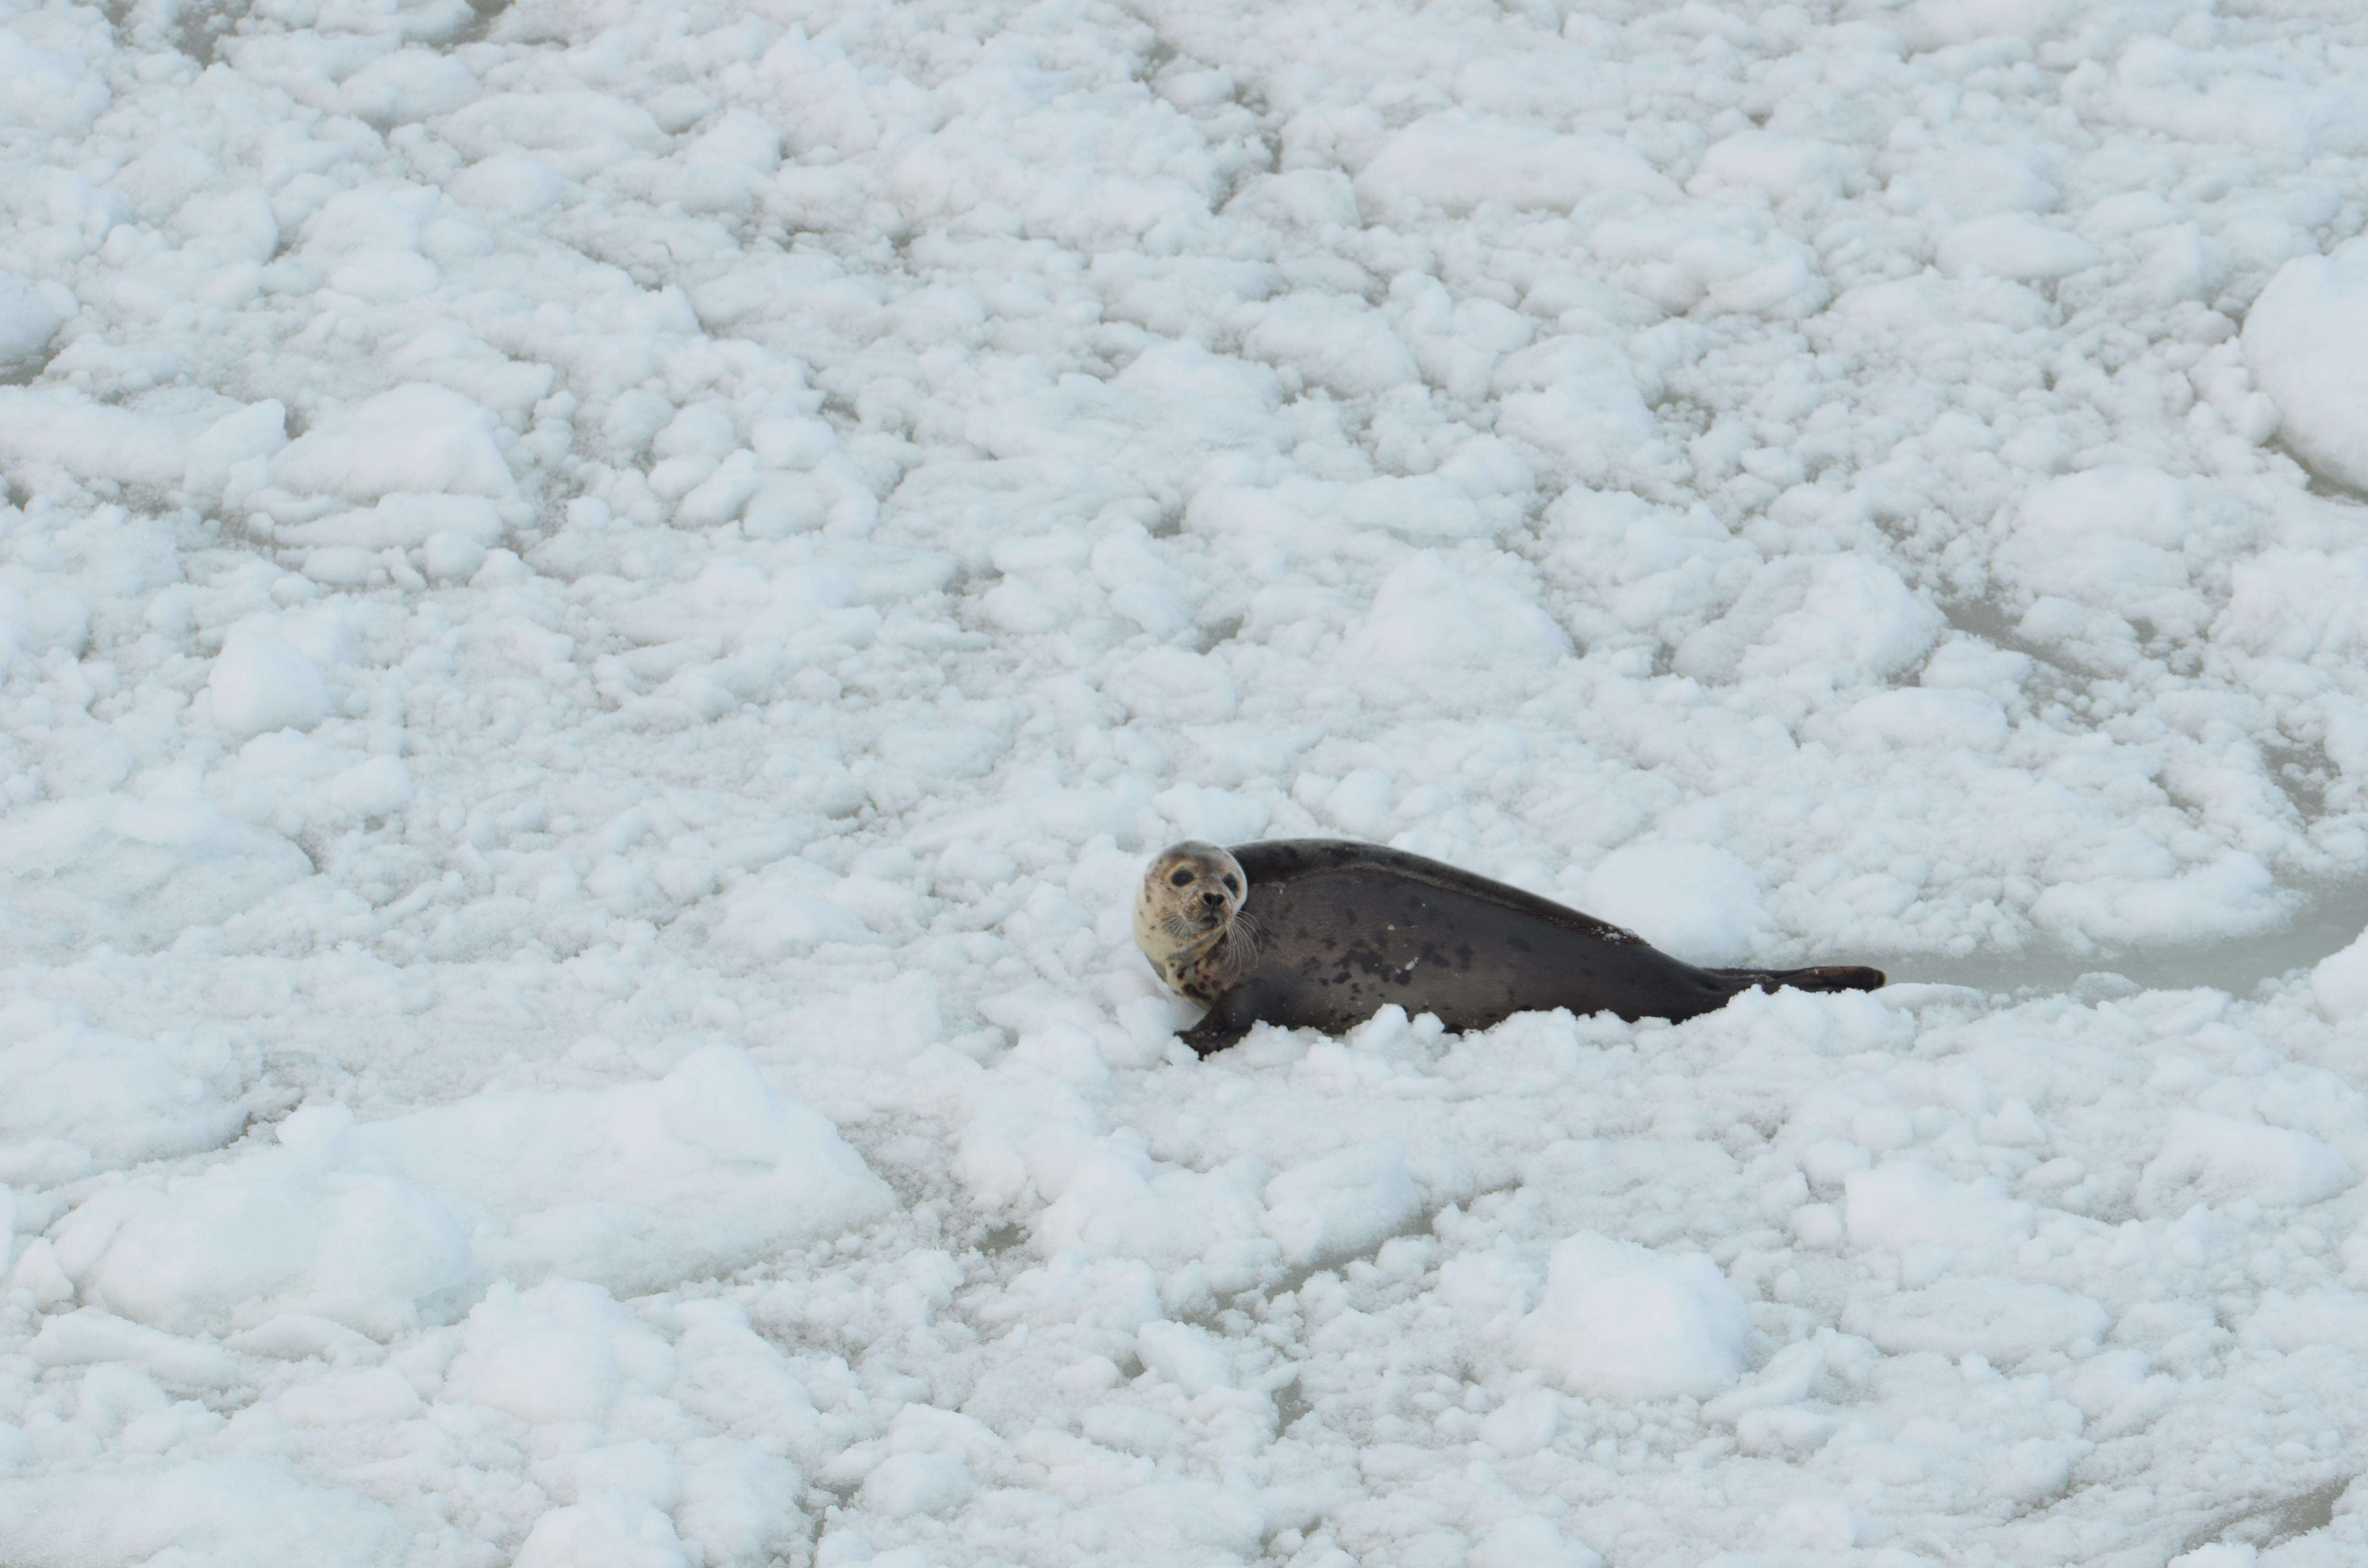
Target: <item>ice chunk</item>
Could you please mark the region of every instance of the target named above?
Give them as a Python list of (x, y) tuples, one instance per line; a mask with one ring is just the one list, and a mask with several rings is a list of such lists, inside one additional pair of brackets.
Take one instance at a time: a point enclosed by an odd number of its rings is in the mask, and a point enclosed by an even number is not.
[(775, 961), (785, 956), (830, 943), (872, 943), (880, 940), (859, 915), (828, 897), (841, 881), (804, 859), (790, 856), (737, 883), (724, 894), (713, 938), (725, 949), (735, 949), (760, 962)]
[(1501, 400), (1500, 430), (1533, 442), (1583, 477), (1600, 478), (1618, 459), (1654, 436), (1656, 426), (1636, 367), (1627, 355), (1596, 336), (1577, 334), (1554, 336), (1506, 357), (1492, 371), (1491, 385)]
[(1999, 547), (1994, 562), (2001, 577), (2027, 587), (2148, 622), (2172, 635), (2194, 635), (2212, 619), (2204, 596), (2192, 588), (2182, 546), (2200, 527), (2181, 482), (2156, 469), (2117, 466), (2065, 476), (2038, 486), (2026, 496), (2017, 517), (2015, 532)]
[(666, 1080), (596, 1091), (494, 1094), (359, 1127), (340, 1107), (306, 1108), (281, 1127), (281, 1147), (240, 1158), (179, 1184), (126, 1184), (69, 1215), (59, 1230), (59, 1254), (88, 1300), (141, 1321), (183, 1332), (251, 1323), (285, 1312), (304, 1312), (381, 1335), (458, 1311), (485, 1275), (521, 1281), (555, 1276), (637, 1290), (745, 1264), (772, 1248), (839, 1233), (880, 1216), (894, 1202), (886, 1187), (816, 1112), (774, 1095), (743, 1051), (717, 1045), (693, 1053)]
[(471, 1230), (479, 1258), (495, 1274), (525, 1280), (555, 1274), (629, 1289), (650, 1289), (692, 1273), (734, 1267), (774, 1247), (843, 1232), (878, 1218), (894, 1203), (887, 1188), (820, 1114), (773, 1093), (745, 1052), (725, 1045), (695, 1051), (664, 1081), (595, 1091), (485, 1096), (357, 1131), (357, 1142), (445, 1195)]
[(319, 668), (278, 634), (256, 627), (243, 626), (228, 634), (207, 681), (216, 723), (241, 736), (284, 729), (310, 729), (334, 711), (333, 697)]
[(63, 321), (34, 288), (30, 280), (11, 273), (0, 273), (0, 367), (35, 358), (51, 341)]
[(1258, 305), (1247, 312), (1251, 323), (1241, 337), (1245, 351), (1260, 359), (1292, 369), (1306, 379), (1346, 396), (1375, 395), (1418, 379), (1418, 365), (1383, 316), (1354, 299), (1316, 289), (1302, 289)]
[(2103, 263), (2105, 255), (2087, 240), (2068, 232), (2050, 227), (2022, 213), (1999, 213), (1960, 223), (1941, 236), (1937, 259), (1941, 272), (1952, 278), (1976, 272), (1991, 277), (2024, 281), (2059, 278)]
[(1845, 1309), (1841, 1325), (1846, 1332), (1861, 1335), (1887, 1352), (1936, 1351), (1953, 1358), (1977, 1354), (2002, 1367), (2011, 1367), (2045, 1351), (2091, 1346), (2101, 1340), (2112, 1319), (2096, 1301), (2055, 1287), (1998, 1278), (1951, 1278), (1928, 1289), (1907, 1290), (1884, 1298), (1854, 1297)]
[(137, 799), (118, 794), (45, 803), (19, 812), (0, 824), (0, 891), (9, 938), (22, 951), (56, 954), (99, 939), (122, 951), (150, 951), (167, 945), (185, 929), (212, 925), (313, 873), (304, 852), (284, 838), (229, 817), (203, 796), (193, 792)]
[(1805, 667), (1826, 666), (1843, 677), (1886, 677), (1905, 669), (1930, 648), (1946, 626), (1940, 609), (1911, 591), (1895, 571), (1878, 562), (1850, 554), (1818, 562), (1804, 583), (1800, 605), (1779, 617), (1755, 646), (1745, 652), (1737, 666), (1743, 676), (1776, 675)]
[(1603, 1559), (1590, 1548), (1565, 1539), (1550, 1520), (1531, 1515), (1500, 1520), (1478, 1538), (1466, 1560), (1467, 1568), (1601, 1568)]
[(1977, 145), (1951, 153), (1939, 163), (1936, 178), (1926, 187), (1953, 213), (1967, 219), (2016, 210), (2040, 212), (2052, 210), (2062, 201), (2061, 190), (2050, 176), (2046, 148), (2040, 144), (2028, 142), (2009, 145)]
[(2307, 256), (2286, 263), (2271, 280), (2247, 314), (2241, 338), (2244, 358), (2256, 386), (2274, 403), (2281, 415), (2280, 432), (2304, 460), (2327, 476), (2356, 489), (2368, 489), (2368, 246), (2354, 242), (2329, 256)]
[(2223, 851), (2206, 863), (2161, 877), (2115, 875), (2122, 868), (2141, 871), (2171, 866), (2168, 854), (2157, 851), (2124, 855), (2121, 867), (2106, 861), (2089, 881), (2062, 882), (2050, 887), (2031, 904), (2031, 917), (2041, 928), (2088, 941), (2127, 944), (2195, 941), (2227, 934), (2250, 934), (2274, 923), (2289, 905), (2281, 902), (2273, 877), (2258, 858), (2243, 851)]
[[(598, 1424), (621, 1395), (665, 1395), (677, 1377), (677, 1358), (666, 1341), (598, 1287), (578, 1281), (553, 1280), (524, 1291), (497, 1283), (470, 1312), (461, 1331), (462, 1346), (445, 1373), (442, 1393), (496, 1409), (531, 1426)], [(655, 1498), (664, 1489), (646, 1481), (635, 1489)]]
[(864, 1507), (892, 1517), (946, 1514), (969, 1499), (976, 1486), (962, 1455), (957, 1453), (906, 1452), (891, 1455), (867, 1476), (860, 1492)]
[(1684, 638), (1673, 660), (1679, 672), (1704, 681), (1793, 675), (1843, 685), (1886, 679), (1908, 668), (1932, 646), (1947, 625), (1942, 613), (1880, 561), (1855, 554), (1772, 562), (1761, 569), (1726, 614)]
[(1544, 665), (1568, 656), (1572, 646), (1567, 633), (1533, 599), (1493, 573), (1474, 573), (1461, 557), (1453, 563), (1435, 551), (1424, 551), (1392, 571), (1380, 585), (1365, 622), (1346, 640), (1345, 654), (1353, 665), (1443, 671)]
[(513, 1568), (682, 1568), (691, 1562), (669, 1516), (640, 1499), (604, 1491), (591, 1494), (581, 1503), (550, 1511), (538, 1519), (513, 1561)]
[(1777, 203), (1806, 197), (1830, 199), (1840, 197), (1853, 168), (1853, 156), (1830, 142), (1754, 130), (1734, 133), (1704, 149), (1697, 173), (1688, 181), (1688, 190), (1699, 193), (1734, 187), (1761, 190)]
[(12, 1562), (51, 1563), (403, 1562), (416, 1541), (440, 1522), (424, 1510), (407, 1513), (279, 1461), (243, 1457), (120, 1463), (69, 1468), (36, 1481), (0, 1483), (0, 1537)]
[(2333, 1288), (2294, 1295), (2274, 1290), (2263, 1292), (2259, 1309), (2243, 1326), (2248, 1336), (2258, 1335), (2288, 1355), (2315, 1348), (2340, 1350), (2352, 1356), (2368, 1355), (2368, 1300), (2354, 1292)]
[(1713, 1263), (1701, 1255), (1671, 1256), (1597, 1234), (1582, 1233), (1557, 1244), (1551, 1256), (1544, 1301), (1521, 1324), (1516, 1358), (1543, 1370), (1573, 1395), (1624, 1400), (1710, 1396), (1733, 1382), (1743, 1370), (1752, 1325), (1745, 1304)]
[(1421, 1196), (1406, 1170), (1404, 1146), (1394, 1141), (1362, 1143), (1293, 1167), (1270, 1180), (1265, 1189), (1265, 1232), (1281, 1246), (1285, 1260), (1295, 1266), (1366, 1252), (1410, 1224), (1421, 1212)]
[(2025, 1240), (2033, 1233), (2032, 1205), (2009, 1199), (1991, 1177), (1970, 1186), (1952, 1180), (1918, 1161), (1891, 1161), (1875, 1169), (1850, 1173), (1845, 1179), (1845, 1215), (1852, 1244), (1901, 1249), (1922, 1242), (1970, 1249)]
[(480, 496), (391, 494), (370, 507), (336, 513), (310, 523), (281, 527), (277, 537), (296, 545), (347, 546), (370, 551), (423, 546), (441, 533), (472, 542), (481, 551), (501, 541), (505, 528), (495, 504)]
[(1713, 845), (1683, 841), (1625, 846), (1604, 858), (1588, 876), (1581, 902), (1589, 914), (1634, 930), (1665, 950), (1696, 963), (1733, 963), (1746, 958), (1766, 923), (1759, 881), (1736, 855)]
[(1283, 400), (1282, 390), (1272, 369), (1256, 362), (1212, 353), (1190, 342), (1157, 342), (1142, 352), (1111, 380), (1114, 386), (1133, 392), (1172, 393), (1263, 409), (1277, 407)]
[(9, 90), (0, 104), (0, 125), (16, 125), (51, 134), (74, 134), (87, 128), (112, 100), (108, 85), (80, 59), (35, 49), (15, 31), (0, 31), (0, 81), (7, 82)]
[(182, 484), (192, 497), (222, 498), (235, 465), (248, 460), (270, 458), (286, 445), (284, 405), (274, 399), (245, 406), (217, 420), (188, 444)]
[(209, 255), (225, 263), (245, 262), (257, 267), (269, 261), (278, 251), (281, 235), (278, 221), (266, 192), (254, 187), (212, 188), (197, 190), (174, 211), (168, 223), (171, 229), (188, 237), (191, 251)]
[(1533, 1389), (1511, 1398), (1484, 1419), (1479, 1426), (1482, 1439), (1508, 1458), (1520, 1458), (1543, 1449), (1554, 1441), (1560, 1426), (1559, 1397), (1548, 1389)]
[(174, 1032), (144, 1039), (92, 1030), (74, 1011), (22, 998), (0, 1009), (0, 1077), (9, 1087), (0, 1098), (0, 1180), (55, 1185), (102, 1169), (217, 1147), (243, 1129), (248, 1110), (240, 1098), (247, 1074), (235, 1051), (217, 1035)]
[(162, 488), (180, 483), (187, 468), (192, 419), (154, 415), (99, 403), (73, 388), (0, 386), (0, 455), (26, 464), (51, 465), (75, 475)]
[(2323, 960), (2313, 970), (2311, 979), (2313, 994), (2321, 1014), (2333, 1023), (2358, 1017), (2368, 1011), (2368, 933), (2364, 933), (2347, 947)]
[(2171, 1115), (2160, 1151), (2141, 1174), (2136, 1197), (2141, 1213), (2174, 1217), (2196, 1203), (2222, 1203), (2247, 1198), (2268, 1208), (2314, 1204), (2352, 1187), (2358, 1178), (2347, 1162), (2329, 1146), (2304, 1132), (2182, 1108)]
[(1611, 137), (1553, 134), (1535, 127), (1488, 117), (1454, 114), (1423, 119), (1391, 137), (1357, 176), (1357, 192), (1369, 201), (1406, 194), (1453, 214), (1468, 213), (1488, 200), (1514, 207), (1566, 210), (1587, 197), (1606, 189), (1623, 189), (1673, 199), (1679, 194), (1675, 186), (1635, 152)]
[(413, 382), (377, 395), (331, 416), (279, 451), (270, 466), (273, 482), (292, 491), (371, 501), (400, 493), (437, 492), (502, 498), (514, 494), (514, 480), (494, 436), (498, 424), (493, 415), (456, 392), (434, 384)]
[(1878, 692), (1864, 699), (1837, 717), (1838, 727), (1848, 736), (1879, 746), (1927, 746), (1992, 754), (2006, 740), (2009, 728), (2005, 710), (1996, 697), (1971, 690), (1911, 687)]
[(444, 1207), (416, 1185), (393, 1176), (328, 1166), (324, 1160), (276, 1152), (227, 1165), (161, 1191), (146, 1187), (117, 1187), (66, 1217), (55, 1232), (60, 1258), (85, 1301), (137, 1321), (179, 1334), (224, 1331), (289, 1311), (320, 1316), (383, 1338), (457, 1312), (480, 1284), (466, 1238)]
[(588, 91), (536, 91), (485, 94), (442, 119), (437, 128), (443, 138), (472, 160), (528, 153), (570, 178), (584, 178), (628, 157), (657, 152), (666, 145), (666, 136), (646, 109), (609, 95)]
[(476, 75), (451, 55), (413, 46), (376, 59), (345, 79), (340, 94), (347, 112), (381, 127), (431, 118), (459, 109), (478, 93)]
[(483, 210), (523, 216), (543, 210), (558, 202), (567, 190), (567, 179), (547, 165), (533, 158), (499, 153), (488, 156), (454, 176), (450, 187), (452, 195), (461, 201)]

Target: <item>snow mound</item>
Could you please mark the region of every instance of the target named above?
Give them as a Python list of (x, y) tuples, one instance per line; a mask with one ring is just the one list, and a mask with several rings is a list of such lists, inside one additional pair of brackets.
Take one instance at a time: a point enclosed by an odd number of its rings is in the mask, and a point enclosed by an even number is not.
[(126, 1463), (31, 1481), (0, 1482), (0, 1551), (11, 1562), (45, 1565), (121, 1563), (229, 1564), (260, 1562), (335, 1562), (366, 1568), (461, 1563), (466, 1560), (449, 1543), (429, 1544), (433, 1520), (427, 1513), (400, 1511), (350, 1488), (322, 1481), (270, 1460), (232, 1459)]
[(167, 947), (186, 929), (213, 925), (311, 874), (313, 865), (300, 848), (279, 835), (234, 820), (195, 792), (141, 799), (117, 794), (59, 801), (32, 807), (0, 824), (0, 921), (19, 951), (53, 955), (102, 941), (120, 950), (143, 952)]
[(1395, 1142), (1381, 1141), (1360, 1144), (1294, 1167), (1273, 1178), (1265, 1188), (1266, 1233), (1281, 1245), (1285, 1260), (1294, 1266), (1367, 1251), (1411, 1223), (1421, 1212), (1421, 1195), (1407, 1172), (1404, 1147)]
[(2356, 1018), (2368, 1012), (2368, 934), (2364, 934), (2345, 948), (2321, 960), (2311, 971), (2312, 993), (2321, 1014), (2333, 1023)]
[(72, 1180), (92, 1172), (220, 1146), (242, 1130), (248, 1111), (241, 1097), (246, 1075), (238, 1051), (218, 1033), (169, 1033), (141, 1040), (90, 1029), (72, 1009), (22, 999), (0, 1008), (0, 1079), (8, 1089), (0, 1098), (0, 1181), (49, 1185)]
[(2282, 437), (2307, 463), (2328, 476), (2355, 488), (2368, 489), (2368, 248), (2353, 244), (2331, 256), (2307, 256), (2290, 261), (2269, 281), (2246, 318), (2241, 338), (2244, 358), (2257, 387), (2278, 407)]
[(1690, 961), (1711, 964), (1737, 963), (1746, 958), (1766, 921), (1758, 881), (1734, 854), (1714, 845), (1676, 842), (1626, 846), (1606, 857), (1588, 876), (1579, 905), (1594, 915), (1630, 929), (1663, 949)]
[(1932, 1287), (1853, 1301), (1844, 1311), (1841, 1326), (1895, 1355), (1930, 1350), (1953, 1358), (1975, 1354), (2000, 1367), (2013, 1367), (2044, 1353), (2087, 1346), (2092, 1351), (2112, 1319), (2096, 1301), (2050, 1286), (2003, 1279), (1952, 1278)]
[(2338, 1153), (2308, 1133), (2190, 1110), (2180, 1110), (2170, 1118), (2159, 1153), (2143, 1168), (2136, 1197), (2142, 1213), (2174, 1217), (2197, 1202), (2221, 1204), (2244, 1198), (2267, 1207), (2304, 1206), (2320, 1201), (2354, 1186), (2358, 1176)]
[(111, 1187), (65, 1218), (53, 1235), (59, 1261), (90, 1304), (177, 1333), (218, 1332), (295, 1312), (323, 1317), (381, 1337), (457, 1314), (488, 1278), (528, 1282), (557, 1275), (626, 1290), (739, 1267), (771, 1250), (839, 1233), (883, 1215), (894, 1204), (887, 1188), (815, 1111), (774, 1095), (744, 1051), (718, 1045), (696, 1051), (663, 1081), (598, 1090), (495, 1093), (378, 1123), (359, 1124), (339, 1105), (307, 1106), (280, 1125), (279, 1145), (180, 1180)]
[(316, 725), (334, 711), (334, 699), (320, 669), (285, 640), (265, 630), (242, 626), (228, 635), (207, 681), (216, 722), (232, 733), (245, 736), (284, 729), (305, 730)]
[(1551, 1256), (1544, 1301), (1521, 1324), (1516, 1358), (1544, 1372), (1567, 1392), (1584, 1397), (1626, 1400), (1711, 1396), (1742, 1374), (1752, 1327), (1745, 1304), (1711, 1260), (1699, 1255), (1674, 1257), (1600, 1235), (1578, 1234), (1556, 1244)]
[(513, 494), (516, 484), (494, 434), (498, 427), (494, 416), (457, 392), (434, 384), (413, 382), (382, 392), (340, 413), (290, 442), (270, 460), (273, 483), (301, 494), (334, 495), (365, 503), (404, 493), (467, 494), (500, 498)]
[(1567, 209), (1596, 192), (1613, 189), (1675, 195), (1669, 180), (1621, 142), (1603, 136), (1553, 135), (1533, 127), (1488, 117), (1441, 116), (1410, 125), (1385, 143), (1357, 178), (1359, 194), (1372, 200), (1403, 193), (1453, 213), (1466, 213), (1491, 200), (1517, 209)]
[(2000, 1185), (1989, 1177), (1970, 1185), (1955, 1182), (1928, 1165), (1913, 1161), (1896, 1161), (1873, 1170), (1850, 1173), (1845, 1178), (1845, 1217), (1850, 1241), (1857, 1245), (1899, 1248), (1920, 1243), (1934, 1243), (1952, 1247), (1990, 1246), (2029, 1239), (2033, 1226), (2032, 1205), (2007, 1198)]
[(0, 273), (0, 366), (32, 358), (47, 347), (63, 322), (28, 280), (13, 274)]

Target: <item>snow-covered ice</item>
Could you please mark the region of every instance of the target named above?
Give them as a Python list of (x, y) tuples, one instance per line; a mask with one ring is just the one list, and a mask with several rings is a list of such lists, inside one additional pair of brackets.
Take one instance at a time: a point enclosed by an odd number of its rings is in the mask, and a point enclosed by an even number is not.
[[(268, 1562), (641, 1565), (1047, 1563), (2337, 1565), (2368, 1550), (2368, 20), (2332, 0), (1892, 0), (1333, 4), (718, 0), (0, 0), (0, 1559), (17, 1568)], [(1128, 935), (1134, 879), (1166, 842), (1273, 834), (1385, 840), (1578, 904), (1701, 962), (1880, 961), (1898, 983), (1876, 995), (1752, 994), (1685, 1026), (1526, 1015), (1465, 1038), (1390, 1009), (1339, 1039), (1267, 1028), (1202, 1063)]]

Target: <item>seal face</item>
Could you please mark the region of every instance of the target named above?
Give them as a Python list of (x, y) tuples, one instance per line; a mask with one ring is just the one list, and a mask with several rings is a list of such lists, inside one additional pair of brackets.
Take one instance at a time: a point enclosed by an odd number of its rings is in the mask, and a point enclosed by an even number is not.
[(1241, 916), (1248, 879), (1235, 858), (1224, 848), (1201, 841), (1185, 841), (1165, 850), (1147, 869), (1133, 909), (1135, 940), (1165, 983), (1181, 994), (1212, 1005), (1256, 948), (1251, 924)]
[(1166, 849), (1147, 869), (1133, 917), (1137, 943), (1171, 989), (1210, 1006), (1208, 1016), (1181, 1037), (1203, 1056), (1232, 1044), (1256, 1022), (1342, 1031), (1394, 1002), (1411, 1014), (1432, 1012), (1451, 1029), (1482, 1028), (1520, 1011), (1554, 1009), (1681, 1019), (1717, 1008), (1742, 991), (1787, 985), (1819, 991), (1874, 989), (1885, 983), (1881, 971), (1847, 965), (1785, 971), (1702, 969), (1658, 951), (1631, 932), (1525, 892), (1420, 856), (1347, 840), (1280, 840), (1225, 848), (1192, 840)]

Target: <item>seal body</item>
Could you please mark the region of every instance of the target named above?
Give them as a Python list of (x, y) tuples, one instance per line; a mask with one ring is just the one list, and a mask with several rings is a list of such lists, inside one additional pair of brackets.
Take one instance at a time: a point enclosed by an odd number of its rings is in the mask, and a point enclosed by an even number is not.
[(1192, 866), (1194, 880), (1176, 892), (1201, 898), (1201, 868), (1237, 869), (1247, 888), (1235, 908), (1226, 898), (1195, 904), (1172, 948), (1190, 950), (1175, 979), (1146, 940), (1144, 949), (1172, 987), (1210, 1004), (1210, 1012), (1181, 1038), (1203, 1056), (1234, 1043), (1256, 1022), (1342, 1031), (1395, 1002), (1409, 1014), (1434, 1013), (1452, 1030), (1486, 1028), (1517, 1012), (1566, 1008), (1575, 1013), (1682, 1019), (1715, 1009), (1742, 991), (1789, 985), (1808, 991), (1868, 990), (1885, 983), (1881, 971), (1855, 966), (1775, 971), (1702, 969), (1658, 951), (1633, 933), (1523, 891), (1406, 852), (1348, 840), (1278, 840), (1218, 850), (1212, 845), (1179, 845), (1155, 862), (1144, 887)]

